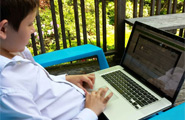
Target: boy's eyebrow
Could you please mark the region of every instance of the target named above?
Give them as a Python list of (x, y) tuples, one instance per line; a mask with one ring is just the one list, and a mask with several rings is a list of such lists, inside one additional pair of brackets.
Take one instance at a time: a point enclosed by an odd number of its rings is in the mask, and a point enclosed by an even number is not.
[(32, 21), (33, 22), (35, 22), (37, 14), (36, 15)]

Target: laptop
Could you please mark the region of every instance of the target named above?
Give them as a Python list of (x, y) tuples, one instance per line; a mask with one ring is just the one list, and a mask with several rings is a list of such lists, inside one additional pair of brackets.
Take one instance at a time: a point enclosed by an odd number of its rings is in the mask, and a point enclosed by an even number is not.
[(113, 92), (114, 96), (110, 99), (104, 112), (105, 116), (110, 120), (134, 120), (145, 119), (158, 112), (166, 109), (171, 107), (174, 103), (185, 79), (185, 39), (155, 28), (139, 22), (135, 22), (133, 29), (130, 36), (128, 44), (122, 58), (120, 65), (115, 66), (110, 68), (94, 72), (96, 78), (94, 88), (93, 90), (96, 90), (102, 87), (108, 87), (109, 89), (108, 93)]

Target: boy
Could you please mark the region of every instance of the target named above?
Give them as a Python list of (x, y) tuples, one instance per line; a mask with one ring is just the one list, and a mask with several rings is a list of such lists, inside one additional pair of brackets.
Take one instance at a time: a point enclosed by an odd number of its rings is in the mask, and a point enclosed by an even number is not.
[(25, 47), (30, 39), (30, 35), (35, 32), (33, 24), (39, 4), (39, 0), (0, 0), (1, 11), (0, 24), (0, 91), (0, 118), (4, 120), (16, 119), (23, 120), (21, 119), (32, 120), (49, 120), (53, 119), (58, 120), (98, 120), (97, 116), (105, 109), (107, 103), (112, 96), (112, 92), (108, 96), (104, 96), (108, 90), (108, 88), (100, 88), (98, 91), (94, 91), (90, 94), (86, 91), (83, 85), (84, 81), (90, 88), (93, 88), (95, 78), (94, 74), (84, 75), (65, 75), (55, 76), (51, 75), (42, 67), (34, 61), (28, 49)]

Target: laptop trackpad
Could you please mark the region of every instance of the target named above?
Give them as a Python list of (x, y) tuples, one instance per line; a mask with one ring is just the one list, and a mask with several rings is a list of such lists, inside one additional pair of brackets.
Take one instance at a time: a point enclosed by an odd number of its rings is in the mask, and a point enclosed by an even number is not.
[[(91, 89), (86, 90), (89, 92), (96, 91), (100, 88), (106, 88), (106, 86), (100, 86), (102, 87)], [(114, 94), (113, 95), (109, 101), (108, 103), (109, 103), (119, 98)], [(106, 94), (105, 96), (109, 95), (112, 91), (109, 89)]]
[[(119, 98), (114, 94), (113, 95), (109, 101), (109, 103)], [(114, 93), (109, 89), (107, 93), (106, 92), (106, 96), (110, 94), (111, 92)], [(105, 88), (105, 86), (102, 87)]]

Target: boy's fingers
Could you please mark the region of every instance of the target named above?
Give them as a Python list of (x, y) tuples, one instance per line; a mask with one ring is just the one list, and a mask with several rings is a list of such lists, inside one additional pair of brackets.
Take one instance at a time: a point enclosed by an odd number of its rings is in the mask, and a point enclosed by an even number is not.
[(83, 89), (85, 93), (85, 95), (89, 92), (85, 89)]
[(85, 95), (88, 96), (89, 96), (90, 94), (92, 94), (87, 91), (85, 91)]
[(92, 90), (93, 88), (93, 84), (90, 78), (86, 77), (88, 78), (84, 78), (83, 81), (84, 82), (87, 84), (88, 84), (88, 85)]
[(91, 73), (92, 74), (87, 74), (90, 76), (95, 77), (95, 74)]
[(107, 104), (107, 103), (113, 95), (112, 91), (107, 97), (105, 97), (103, 102), (105, 103), (103, 104)]
[(102, 97), (104, 97), (106, 93), (108, 90), (108, 88), (99, 88), (97, 93)]
[(80, 88), (86, 93), (87, 91), (83, 86), (79, 84), (80, 85), (76, 85)]
[(89, 74), (88, 76), (90, 80), (91, 78), (91, 80), (94, 86), (95, 80), (95, 74)]

